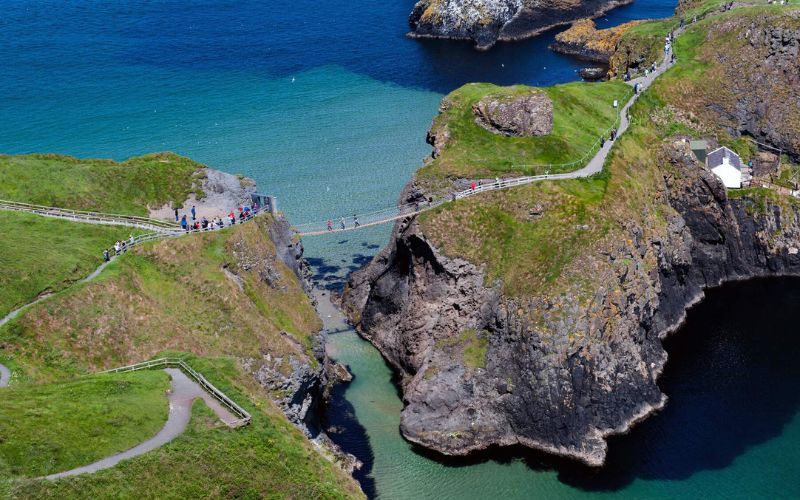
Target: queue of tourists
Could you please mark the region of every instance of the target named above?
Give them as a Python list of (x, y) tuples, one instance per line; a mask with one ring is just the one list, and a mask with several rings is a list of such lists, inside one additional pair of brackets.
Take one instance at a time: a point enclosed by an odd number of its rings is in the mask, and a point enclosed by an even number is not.
[[(238, 222), (241, 223), (250, 219), (257, 215), (260, 209), (258, 203), (254, 203), (252, 207), (248, 206), (240, 206), (237, 213), (231, 210), (227, 216), (227, 221), (222, 217), (213, 217), (211, 220), (205, 217), (197, 218), (196, 206), (192, 206), (191, 211), (191, 223), (185, 213), (180, 219), (180, 224), (182, 229), (187, 232), (206, 231), (211, 230), (220, 229), (234, 225)], [(176, 220), (178, 220), (178, 213), (176, 208)]]
[[(179, 216), (178, 209), (175, 209), (175, 213), (176, 221), (180, 221), (181, 227), (186, 233), (215, 230), (235, 225), (237, 222), (242, 223), (251, 219), (259, 213), (260, 207), (258, 203), (255, 203), (251, 206), (242, 206), (238, 207), (238, 211), (231, 210), (226, 217), (214, 217), (210, 219), (203, 217), (198, 218), (196, 206), (193, 205), (190, 210), (191, 218), (191, 223), (188, 215)], [(128, 239), (115, 242), (112, 248), (103, 250), (103, 258), (104, 262), (110, 261), (112, 257), (124, 253), (136, 244), (136, 240), (132, 234)], [(356, 218), (356, 226), (358, 222)]]

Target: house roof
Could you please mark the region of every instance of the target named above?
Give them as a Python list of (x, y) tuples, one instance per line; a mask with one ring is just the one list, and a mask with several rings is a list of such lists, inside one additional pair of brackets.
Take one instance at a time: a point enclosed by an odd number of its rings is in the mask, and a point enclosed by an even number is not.
[(742, 166), (740, 156), (726, 147), (721, 147), (709, 153), (707, 157), (707, 166), (710, 168), (714, 168), (723, 164), (725, 158), (727, 158), (730, 164), (739, 170), (741, 170)]

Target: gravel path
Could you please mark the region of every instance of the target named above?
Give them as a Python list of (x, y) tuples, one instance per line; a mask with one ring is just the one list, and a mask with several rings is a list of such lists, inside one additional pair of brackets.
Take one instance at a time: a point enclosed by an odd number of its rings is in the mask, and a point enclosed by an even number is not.
[(124, 460), (138, 456), (160, 447), (170, 442), (184, 432), (190, 420), (192, 403), (196, 398), (202, 398), (220, 419), (227, 424), (237, 421), (239, 418), (226, 409), (215, 399), (207, 393), (195, 382), (189, 378), (180, 370), (176, 368), (168, 368), (164, 370), (171, 376), (171, 392), (168, 398), (170, 407), (168, 420), (162, 429), (152, 438), (129, 450), (106, 458), (85, 466), (62, 472), (45, 476), (44, 479), (55, 479), (87, 473), (91, 473), (112, 467)]
[(11, 374), (10, 370), (4, 365), (0, 364), (0, 387), (4, 387), (8, 386), (10, 380)]

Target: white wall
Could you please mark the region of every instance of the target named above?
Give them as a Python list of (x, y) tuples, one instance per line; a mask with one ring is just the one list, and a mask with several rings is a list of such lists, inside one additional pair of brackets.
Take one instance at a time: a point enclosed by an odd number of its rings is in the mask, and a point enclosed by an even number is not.
[(723, 163), (723, 164), (711, 170), (722, 180), (724, 185), (728, 188), (741, 188), (741, 171), (727, 163)]

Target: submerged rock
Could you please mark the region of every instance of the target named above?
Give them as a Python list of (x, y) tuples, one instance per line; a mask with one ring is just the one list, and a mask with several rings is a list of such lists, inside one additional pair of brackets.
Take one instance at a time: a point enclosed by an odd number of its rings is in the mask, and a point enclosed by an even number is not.
[(476, 123), (485, 129), (497, 134), (519, 137), (527, 137), (547, 135), (551, 132), (553, 124), (553, 105), (548, 95), (543, 91), (532, 89), (527, 95), (515, 96), (504, 96), (488, 95), (477, 102), (473, 107)]

